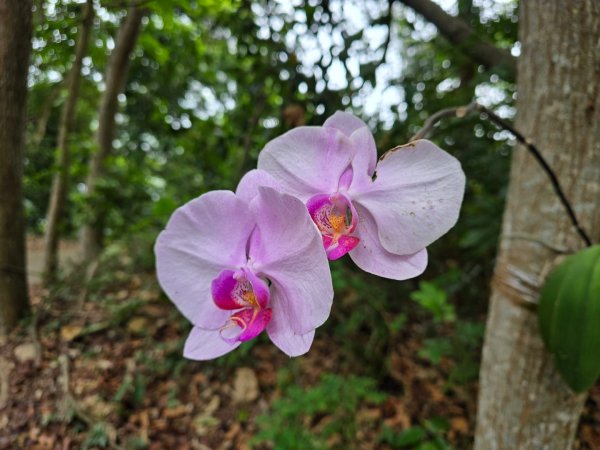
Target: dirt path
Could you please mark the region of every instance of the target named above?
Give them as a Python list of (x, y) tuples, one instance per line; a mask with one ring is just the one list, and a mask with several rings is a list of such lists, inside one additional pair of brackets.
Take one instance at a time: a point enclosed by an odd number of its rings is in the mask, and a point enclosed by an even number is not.
[[(27, 235), (27, 265), (28, 281), (30, 285), (35, 285), (40, 283), (42, 279), (44, 252), (44, 243), (43, 236)], [(59, 263), (61, 268), (64, 269), (76, 263), (78, 259), (78, 245), (76, 241), (61, 241), (59, 249)]]

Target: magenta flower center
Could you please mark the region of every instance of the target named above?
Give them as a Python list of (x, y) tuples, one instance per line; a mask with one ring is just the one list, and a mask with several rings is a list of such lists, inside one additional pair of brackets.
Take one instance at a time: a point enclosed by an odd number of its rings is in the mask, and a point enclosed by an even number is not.
[(267, 307), (270, 296), (268, 286), (250, 270), (244, 268), (238, 271), (225, 270), (221, 272), (217, 278), (213, 280), (211, 287), (213, 300), (218, 309), (232, 311), (231, 317), (220, 327), (221, 337), (228, 342), (242, 342), (252, 339), (263, 331), (271, 319), (272, 315), (272, 309)]
[(327, 255), (330, 260), (338, 259), (356, 247), (361, 239), (351, 234), (355, 231), (358, 221), (358, 217), (356, 212), (349, 199), (341, 193), (336, 193), (331, 195), (323, 194), (314, 196), (308, 200), (307, 207), (314, 222), (321, 233), (324, 245)]

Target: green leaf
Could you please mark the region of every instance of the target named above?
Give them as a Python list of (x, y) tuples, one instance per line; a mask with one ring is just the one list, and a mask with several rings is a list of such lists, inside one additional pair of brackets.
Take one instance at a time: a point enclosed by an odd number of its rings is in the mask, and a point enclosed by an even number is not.
[(399, 447), (405, 447), (417, 444), (426, 438), (426, 432), (420, 427), (413, 427), (405, 430), (398, 435), (395, 440), (394, 444)]
[(430, 282), (423, 281), (419, 283), (419, 290), (414, 291), (410, 294), (410, 298), (419, 304), (433, 315), (435, 322), (453, 322), (456, 318), (456, 314), (453, 305), (448, 302), (446, 292)]
[(538, 312), (541, 333), (548, 350), (553, 354), (556, 367), (568, 385), (576, 392), (584, 392), (592, 386), (600, 375), (600, 328), (598, 324), (600, 320), (600, 245), (595, 245), (565, 259), (549, 276), (542, 290)]
[(425, 339), (423, 347), (419, 350), (418, 354), (422, 357), (434, 364), (439, 364), (441, 360), (444, 356), (449, 354), (452, 350), (452, 346), (450, 341), (445, 338), (434, 338), (432, 339)]

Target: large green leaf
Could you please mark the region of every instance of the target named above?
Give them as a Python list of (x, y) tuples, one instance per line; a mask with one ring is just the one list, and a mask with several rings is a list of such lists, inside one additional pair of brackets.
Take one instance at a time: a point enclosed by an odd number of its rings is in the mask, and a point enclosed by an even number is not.
[(556, 367), (570, 387), (576, 392), (583, 392), (590, 388), (600, 375), (600, 245), (595, 245), (565, 259), (549, 276), (542, 290), (538, 313), (541, 333), (546, 346), (553, 355)]

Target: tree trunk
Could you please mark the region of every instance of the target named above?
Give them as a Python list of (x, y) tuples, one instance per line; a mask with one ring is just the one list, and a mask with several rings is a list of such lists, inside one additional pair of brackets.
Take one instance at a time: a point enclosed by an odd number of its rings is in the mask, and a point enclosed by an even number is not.
[(68, 140), (73, 123), (78, 98), (81, 79), (81, 71), (83, 59), (86, 53), (92, 29), (94, 12), (93, 0), (87, 0), (83, 10), (83, 20), (80, 27), (78, 40), (75, 51), (75, 59), (67, 79), (67, 97), (61, 113), (58, 136), (57, 149), (57, 171), (54, 176), (47, 215), (47, 225), (45, 237), (44, 275), (46, 284), (55, 280), (58, 262), (59, 229), (67, 197), (69, 182), (70, 158), (70, 152)]
[(94, 197), (98, 196), (97, 187), (98, 180), (105, 172), (105, 161), (112, 151), (112, 143), (115, 132), (115, 117), (118, 107), (118, 96), (124, 89), (129, 63), (129, 59), (140, 31), (142, 19), (147, 10), (135, 6), (131, 6), (119, 30), (114, 49), (109, 61), (106, 73), (106, 89), (103, 95), (99, 112), (99, 123), (96, 135), (96, 149), (90, 160), (86, 184), (87, 194), (87, 202), (90, 209), (90, 216), (82, 231), (81, 242), (82, 255), (85, 263), (89, 263), (99, 255), (103, 244), (103, 218), (106, 213), (106, 207)]
[[(584, 244), (571, 225), (546, 176), (524, 148), (516, 148), (513, 155), (509, 191), (505, 210), (500, 248), (496, 265), (480, 375), (480, 393), (475, 444), (475, 450), (563, 450), (571, 448), (585, 396), (573, 394), (556, 372), (551, 356), (545, 351), (539, 334), (535, 305), (544, 276), (555, 263), (556, 255), (550, 248), (562, 248), (574, 251), (583, 248)], [(595, 0), (557, 1), (530, 0), (521, 3), (519, 31), (522, 48), (518, 70), (518, 111), (517, 128), (536, 144), (553, 167), (582, 225), (595, 243), (600, 241), (600, 42), (600, 3)]]
[(58, 83), (52, 87), (44, 102), (41, 112), (39, 116), (34, 131), (30, 134), (29, 145), (31, 147), (36, 147), (40, 146), (43, 140), (46, 135), (48, 122), (52, 114), (54, 103), (60, 92), (61, 84)]
[(29, 310), (26, 273), (25, 228), (22, 186), (25, 120), (27, 87), (26, 87), (32, 28), (31, 0), (0, 0), (0, 334), (7, 334)]

